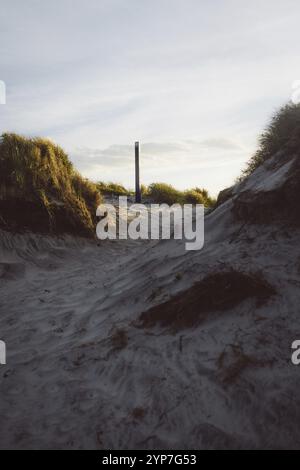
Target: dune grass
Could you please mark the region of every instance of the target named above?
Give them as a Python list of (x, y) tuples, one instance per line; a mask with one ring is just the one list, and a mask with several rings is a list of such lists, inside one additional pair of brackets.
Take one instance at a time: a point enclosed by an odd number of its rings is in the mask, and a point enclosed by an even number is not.
[(118, 183), (109, 182), (107, 183), (100, 181), (95, 184), (100, 192), (105, 195), (122, 196), (133, 194), (133, 191), (130, 190), (125, 188), (122, 184)]
[(175, 203), (184, 204), (203, 204), (208, 207), (215, 205), (215, 200), (211, 197), (209, 195), (208, 191), (197, 187), (189, 190), (181, 191), (173, 187), (172, 185), (164, 183), (152, 183), (147, 189), (147, 196), (156, 203), (165, 203), (171, 205)]
[(286, 151), (290, 153), (299, 153), (300, 149), (300, 104), (289, 103), (282, 107), (274, 114), (266, 128), (259, 138), (259, 145), (258, 149), (248, 162), (239, 180), (242, 180), (251, 174), (263, 163), (274, 155), (279, 151)]
[[(12, 133), (4, 133), (0, 139), (0, 227), (9, 230), (30, 230), (45, 233), (68, 233), (90, 237), (95, 237), (96, 215), (96, 209), (101, 201), (101, 194), (119, 196), (123, 195), (132, 196), (134, 192), (117, 183), (92, 182), (85, 179), (76, 171), (64, 150), (50, 140), (41, 138), (28, 138)], [(198, 188), (181, 191), (166, 183), (154, 183), (148, 186), (141, 186), (142, 197), (156, 203), (166, 203), (171, 205), (176, 203), (204, 204), (211, 207), (215, 202), (204, 189)]]
[[(215, 203), (215, 199), (210, 196), (207, 190), (197, 187), (183, 191), (177, 189), (171, 185), (166, 183), (153, 183), (148, 186), (141, 184), (141, 192), (143, 200), (150, 202), (161, 204), (163, 203), (171, 205), (175, 203), (184, 204), (203, 204), (208, 207), (212, 207)], [(126, 188), (122, 185), (118, 183), (112, 183), (98, 182), (97, 187), (102, 194), (109, 196), (134, 196), (134, 191)]]
[(58, 146), (46, 139), (38, 138), (27, 138), (11, 133), (2, 134), (0, 141), (0, 218), (1, 226), (8, 229), (29, 229), (43, 232), (64, 233), (64, 232), (91, 237), (95, 235), (95, 216), (96, 208), (101, 199), (97, 185), (85, 179), (75, 170), (66, 153)]

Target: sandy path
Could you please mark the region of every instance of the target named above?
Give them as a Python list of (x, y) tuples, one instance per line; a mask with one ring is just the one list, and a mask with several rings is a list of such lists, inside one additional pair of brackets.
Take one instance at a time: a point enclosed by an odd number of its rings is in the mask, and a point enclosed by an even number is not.
[[(7, 365), (0, 368), (0, 448), (160, 448), (269, 447), (300, 446), (300, 433), (298, 429), (300, 403), (297, 394), (298, 370), (290, 364), (290, 345), (300, 329), (298, 310), (299, 300), (299, 270), (300, 248), (298, 232), (288, 237), (261, 230), (257, 238), (258, 227), (247, 228), (247, 234), (254, 242), (245, 242), (245, 234), (233, 223), (226, 204), (207, 217), (205, 249), (200, 252), (186, 252), (181, 241), (141, 242), (109, 242), (99, 245), (69, 239), (58, 241), (32, 236), (1, 236), (0, 297), (1, 301), (0, 332), (7, 345)], [(251, 271), (263, 270), (267, 278), (278, 290), (278, 296), (267, 305), (257, 309), (250, 300), (222, 316), (214, 315), (198, 328), (173, 335), (156, 328), (149, 330), (136, 329), (132, 323), (143, 310), (168, 298), (170, 294), (183, 290), (206, 273), (221, 270), (226, 266)]]

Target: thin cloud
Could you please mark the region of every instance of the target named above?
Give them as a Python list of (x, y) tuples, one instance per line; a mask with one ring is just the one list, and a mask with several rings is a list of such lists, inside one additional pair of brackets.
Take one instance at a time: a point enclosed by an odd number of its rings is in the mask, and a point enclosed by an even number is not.
[[(232, 183), (240, 170), (241, 162), (247, 160), (256, 146), (256, 137), (265, 124), (273, 110), (290, 99), (292, 82), (300, 76), (297, 45), (300, 39), (298, 24), (300, 4), (292, 0), (254, 0), (250, 3), (234, 0), (210, 2), (172, 0), (172, 12), (170, 16), (170, 2), (158, 0), (147, 2), (132, 0), (125, 5), (123, 0), (89, 0), (41, 2), (30, 0), (23, 2), (12, 0), (1, 9), (0, 32), (1, 79), (7, 84), (7, 104), (1, 107), (0, 132), (12, 131), (27, 135), (45, 135), (64, 147), (80, 170), (94, 179), (105, 177), (132, 184), (133, 146), (127, 143), (141, 140), (142, 177), (151, 181), (161, 179), (187, 187), (193, 184), (205, 185), (214, 192)], [(221, 172), (216, 170), (226, 163)]]
[[(241, 145), (231, 140), (220, 138), (215, 138), (198, 141), (187, 140), (183, 142), (176, 142), (170, 143), (164, 142), (149, 142), (141, 144), (141, 161), (145, 169), (150, 168), (157, 163), (162, 167), (183, 163), (187, 166), (196, 167), (194, 166), (202, 167), (223, 165), (225, 161), (233, 162), (235, 157), (232, 157), (232, 151), (236, 152), (238, 158), (244, 157), (245, 151)], [(120, 145), (115, 144), (102, 149), (82, 147), (75, 150), (71, 156), (76, 165), (83, 171), (89, 171), (91, 167), (101, 169), (100, 167), (111, 168), (113, 178), (113, 170), (117, 168), (128, 167), (132, 165), (134, 156), (134, 146), (126, 144)], [(220, 161), (220, 152), (223, 152), (223, 162)], [(230, 152), (230, 159), (227, 157)]]
[(208, 148), (224, 150), (233, 150), (233, 151), (242, 149), (242, 146), (236, 142), (232, 140), (225, 138), (210, 138), (199, 142), (195, 142), (195, 145), (199, 147), (200, 148)]

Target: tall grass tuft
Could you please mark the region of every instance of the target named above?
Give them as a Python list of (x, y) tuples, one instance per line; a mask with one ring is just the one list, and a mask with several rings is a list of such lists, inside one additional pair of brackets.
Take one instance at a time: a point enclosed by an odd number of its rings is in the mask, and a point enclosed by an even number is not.
[(121, 196), (123, 196), (130, 195), (132, 192), (119, 183), (117, 183), (109, 182), (107, 183), (100, 181), (96, 183), (98, 190), (102, 193), (106, 195)]
[(75, 170), (66, 153), (58, 146), (46, 139), (38, 138), (27, 138), (11, 133), (5, 133), (0, 140), (0, 216), (1, 226), (8, 229), (27, 229), (53, 233), (71, 233), (91, 237), (95, 234), (95, 214), (97, 205), (101, 202), (100, 194), (95, 184), (85, 179)]
[(164, 203), (170, 205), (175, 203), (184, 204), (184, 198), (183, 193), (172, 186), (172, 185), (164, 183), (152, 183), (148, 188), (148, 197), (155, 203)]
[(212, 207), (215, 203), (215, 200), (211, 197), (209, 195), (208, 191), (197, 187), (189, 190), (181, 191), (173, 187), (172, 185), (164, 183), (152, 183), (147, 189), (147, 196), (152, 200), (157, 203), (165, 203), (171, 205), (175, 203), (184, 204), (203, 204), (208, 207)]
[(299, 153), (300, 147), (300, 104), (288, 103), (277, 111), (272, 118), (265, 130), (261, 135), (259, 139), (259, 146), (257, 151), (250, 159), (242, 173), (240, 180), (242, 180), (251, 174), (263, 163), (279, 151), (287, 151), (291, 153)]

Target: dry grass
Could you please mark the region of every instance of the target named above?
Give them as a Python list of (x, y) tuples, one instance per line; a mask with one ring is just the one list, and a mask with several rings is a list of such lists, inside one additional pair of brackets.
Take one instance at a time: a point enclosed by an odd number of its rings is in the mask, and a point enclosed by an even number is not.
[(210, 274), (187, 290), (178, 294), (169, 300), (146, 311), (141, 314), (135, 326), (143, 328), (150, 328), (156, 325), (169, 328), (174, 332), (194, 327), (206, 320), (211, 312), (219, 312), (232, 309), (245, 300), (251, 298), (256, 300), (257, 307), (261, 305), (269, 299), (275, 292), (274, 288), (268, 283), (259, 274), (247, 274), (237, 271), (232, 271)]
[(189, 190), (181, 191), (173, 187), (172, 185), (164, 183), (152, 183), (147, 189), (147, 196), (156, 203), (165, 203), (171, 205), (175, 203), (182, 204), (203, 204), (208, 207), (215, 205), (215, 200), (211, 197), (209, 195), (208, 191), (197, 187)]
[(101, 181), (96, 183), (98, 189), (101, 193), (106, 195), (121, 196), (128, 196), (132, 194), (134, 193), (130, 190), (125, 188), (122, 184), (118, 183), (108, 182), (109, 183), (101, 182)]
[(274, 155), (279, 151), (286, 151), (291, 154), (299, 154), (300, 142), (300, 104), (289, 103), (277, 111), (264, 131), (259, 138), (259, 148), (249, 161), (240, 178), (242, 180), (251, 174), (263, 163)]
[(90, 237), (94, 236), (96, 219), (95, 214), (97, 205), (102, 201), (99, 192), (95, 184), (83, 178), (73, 167), (66, 153), (58, 146), (46, 139), (36, 138), (27, 138), (14, 134), (3, 134), (0, 141), (0, 214), (1, 226), (9, 230), (31, 230), (54, 233), (70, 233)]

